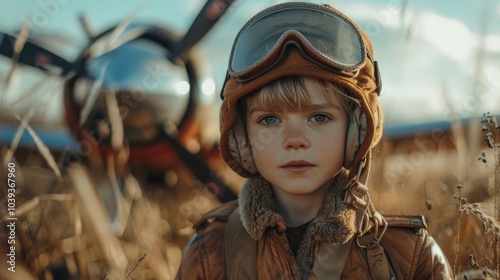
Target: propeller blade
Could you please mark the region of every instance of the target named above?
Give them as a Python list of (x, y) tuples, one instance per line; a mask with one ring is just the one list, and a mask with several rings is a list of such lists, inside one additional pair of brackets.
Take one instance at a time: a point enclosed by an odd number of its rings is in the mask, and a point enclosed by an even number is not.
[(208, 0), (193, 22), (186, 34), (179, 42), (172, 47), (169, 59), (174, 62), (179, 58), (181, 58), (197, 43), (201, 40), (221, 17), (234, 0)]
[[(74, 64), (51, 52), (46, 49), (39, 46), (29, 41), (26, 41), (19, 55), (18, 62), (19, 63), (34, 67), (46, 71), (47, 71), (51, 68), (45, 66), (55, 66), (61, 68), (63, 75), (75, 69)], [(15, 53), (14, 48), (15, 37), (4, 33), (0, 33), (0, 55), (3, 55), (7, 57), (12, 58)]]

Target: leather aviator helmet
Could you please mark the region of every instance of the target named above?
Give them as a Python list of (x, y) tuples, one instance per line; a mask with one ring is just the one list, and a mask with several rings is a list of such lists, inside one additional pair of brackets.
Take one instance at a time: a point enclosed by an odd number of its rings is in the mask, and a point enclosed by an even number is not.
[[(273, 81), (287, 76), (303, 76), (331, 82), (345, 89), (358, 105), (350, 116), (346, 141), (344, 167), (349, 170), (349, 178), (358, 177), (370, 156), (370, 151), (380, 140), (382, 133), (382, 113), (380, 109), (379, 96), (381, 88), (381, 81), (370, 38), (352, 20), (331, 6), (297, 2), (290, 2), (273, 6), (257, 14), (245, 24), (238, 34), (233, 45), (226, 79), (221, 95), (223, 100), (220, 115), (220, 124), (221, 134), (220, 145), (223, 158), (235, 172), (244, 177), (248, 177), (258, 172), (254, 162), (244, 126), (237, 112), (237, 103), (239, 99)], [(322, 49), (320, 45), (328, 47)], [(261, 48), (271, 46), (265, 50)]]

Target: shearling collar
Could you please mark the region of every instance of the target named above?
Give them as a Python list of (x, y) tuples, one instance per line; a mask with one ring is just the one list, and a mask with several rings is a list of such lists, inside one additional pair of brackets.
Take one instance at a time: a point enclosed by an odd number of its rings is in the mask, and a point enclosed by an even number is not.
[[(344, 197), (345, 193), (344, 188), (348, 182), (346, 173), (340, 172), (336, 177), (332, 184), (318, 213), (309, 226), (304, 237), (303, 242), (308, 243), (316, 241), (323, 243), (332, 243), (332, 245), (343, 244), (350, 240), (356, 231), (355, 209), (346, 205), (344, 201)], [(262, 237), (266, 229), (270, 227), (277, 227), (279, 232), (285, 231), (286, 227), (283, 217), (274, 211), (276, 205), (272, 188), (269, 182), (259, 175), (255, 175), (247, 180), (242, 189), (239, 196), (240, 213), (243, 226), (253, 239), (258, 240)], [(303, 250), (311, 245), (301, 244), (298, 254), (300, 256)]]

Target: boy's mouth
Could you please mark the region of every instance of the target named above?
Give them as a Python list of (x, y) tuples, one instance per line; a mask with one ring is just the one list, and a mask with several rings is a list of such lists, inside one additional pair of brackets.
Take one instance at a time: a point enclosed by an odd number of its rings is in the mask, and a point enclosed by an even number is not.
[(306, 161), (302, 160), (297, 160), (299, 161), (291, 161), (280, 167), (288, 171), (299, 172), (305, 171), (310, 169), (314, 167), (315, 165)]

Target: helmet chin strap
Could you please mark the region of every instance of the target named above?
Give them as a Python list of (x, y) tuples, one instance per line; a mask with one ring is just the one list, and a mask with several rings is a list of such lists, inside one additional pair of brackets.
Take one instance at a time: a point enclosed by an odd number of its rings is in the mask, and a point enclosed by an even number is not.
[[(346, 191), (345, 198), (346, 203), (356, 208), (356, 224), (358, 237), (362, 236), (370, 230), (370, 229), (375, 228), (375, 234), (374, 239), (377, 241), (381, 239), (387, 228), (388, 224), (384, 217), (375, 209), (368, 192), (368, 187), (366, 186), (370, 169), (371, 159), (371, 150), (362, 161), (358, 169), (357, 175), (349, 181), (345, 188)], [(378, 231), (380, 226), (382, 226), (382, 231)]]

